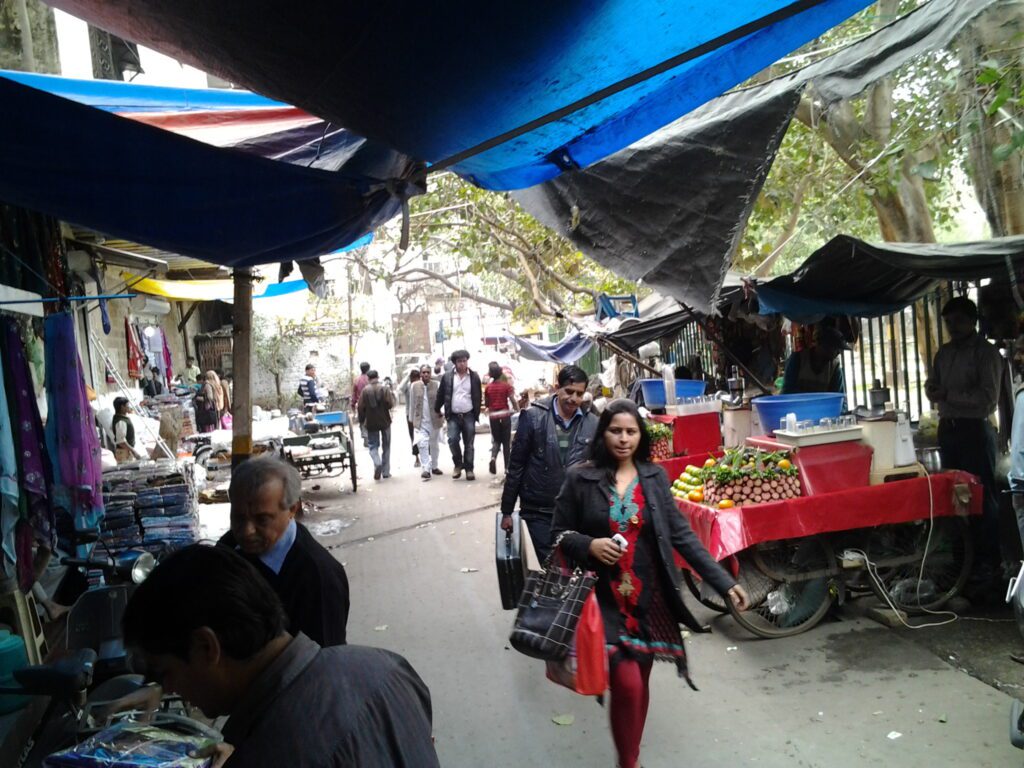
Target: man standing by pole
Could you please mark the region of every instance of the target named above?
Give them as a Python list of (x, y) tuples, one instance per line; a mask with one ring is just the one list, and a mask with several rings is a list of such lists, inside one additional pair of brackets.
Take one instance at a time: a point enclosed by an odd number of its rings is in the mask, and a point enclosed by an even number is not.
[(380, 384), (377, 371), (371, 370), (367, 373), (368, 385), (362, 390), (358, 406), (359, 423), (367, 430), (369, 451), (375, 467), (373, 479), (390, 478), (391, 409), (396, 405), (392, 390)]
[(419, 446), (419, 459), (422, 470), (421, 477), (424, 481), (430, 480), (432, 475), (443, 475), (438, 466), (439, 452), (439, 438), (444, 419), (432, 408), (436, 400), (439, 387), (438, 381), (432, 379), (431, 365), (422, 365), (420, 371), (420, 379), (412, 383), (410, 387), (409, 406), (410, 418), (415, 430), (415, 439)]
[(443, 409), (448, 431), (448, 441), (454, 464), (453, 479), (458, 479), (465, 469), (467, 482), (475, 480), (473, 468), (474, 454), (475, 426), (480, 414), (482, 395), (481, 381), (478, 375), (468, 367), (469, 352), (465, 350), (457, 350), (450, 355), (454, 368), (442, 377), (434, 408), (435, 412), (441, 413)]
[(518, 427), (513, 441), (501, 503), (502, 527), (507, 530), (512, 527), (512, 515), (518, 500), (522, 521), (527, 524), (537, 557), (544, 562), (550, 549), (550, 529), (556, 497), (562, 485), (565, 469), (588, 458), (598, 419), (593, 413), (583, 413), (580, 407), (586, 390), (588, 379), (587, 373), (577, 366), (571, 364), (560, 371), (557, 378), (558, 388), (553, 396), (536, 401), (520, 414)]
[(963, 296), (951, 299), (942, 309), (942, 318), (951, 339), (936, 352), (932, 372), (925, 385), (926, 395), (937, 407), (939, 415), (938, 440), (944, 468), (962, 470), (977, 475), (985, 488), (983, 514), (979, 520), (972, 520), (976, 552), (975, 566), (972, 581), (975, 595), (985, 598), (998, 574), (1001, 560), (999, 551), (998, 506), (995, 484), (996, 443), (994, 429), (989, 419), (997, 407), (999, 387), (1003, 369), (1003, 360), (996, 348), (977, 332), (978, 310), (973, 301)]

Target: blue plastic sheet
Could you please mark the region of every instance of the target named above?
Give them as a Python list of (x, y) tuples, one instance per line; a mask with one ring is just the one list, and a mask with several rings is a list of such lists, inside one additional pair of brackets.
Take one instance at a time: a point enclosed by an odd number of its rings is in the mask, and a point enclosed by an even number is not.
[(223, 265), (241, 266), (311, 258), (345, 247), (399, 213), (403, 196), (417, 191), (411, 184), (301, 167), (213, 147), (34, 89), (0, 76), (0, 101), (6, 109), (0, 124), (0, 199), (105, 233)]
[(511, 335), (504, 337), (514, 341), (520, 354), (527, 359), (560, 364), (571, 364), (576, 362), (586, 354), (593, 347), (593, 342), (577, 331), (567, 336), (558, 342), (546, 343)]
[(358, 134), (434, 164), (593, 95), (670, 60), (688, 59), (671, 69), (617, 92), (454, 166), (456, 171), (480, 186), (493, 189), (525, 188), (551, 178), (567, 167), (587, 165), (643, 137), (739, 83), (870, 4), (870, 0), (733, 0), (727, 3), (698, 0), (607, 0), (603, 2), (528, 0), (506, 5), (457, 0), (440, 3), (278, 3), (271, 0), (251, 0), (242, 14), (234, 4), (192, 0), (55, 0), (54, 4), (124, 38), (148, 45), (255, 91), (295, 105)]

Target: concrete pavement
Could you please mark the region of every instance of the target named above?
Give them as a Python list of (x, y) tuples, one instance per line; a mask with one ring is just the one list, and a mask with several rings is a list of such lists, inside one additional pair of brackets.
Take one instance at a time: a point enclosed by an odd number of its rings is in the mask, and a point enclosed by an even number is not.
[[(363, 480), (353, 495), (347, 478), (305, 482), (305, 494), (323, 508), (304, 521), (347, 567), (351, 587), (350, 642), (389, 648), (407, 657), (431, 688), (438, 753), (443, 765), (453, 768), (541, 766), (614, 766), (615, 760), (604, 709), (545, 680), (543, 665), (508, 649), (507, 637), (514, 614), (500, 610), (493, 556), (494, 515), (501, 488), (486, 471), (488, 435), (478, 435), (477, 482), (452, 481), (446, 447), (441, 447), (444, 476), (423, 484), (411, 464), (406, 433), (394, 431), (393, 479), (374, 483), (369, 458), (361, 448), (357, 459)], [(771, 641), (752, 639), (728, 617), (715, 617), (696, 604), (693, 611), (713, 624), (714, 633), (689, 637), (691, 667), (700, 692), (691, 692), (669, 665), (657, 664), (652, 679), (652, 702), (642, 752), (646, 768), (754, 765), (841, 768), (866, 765), (939, 768), (968, 765), (981, 768), (1022, 764), (1024, 755), (1010, 746), (1006, 735), (1010, 697), (963, 672), (922, 644), (863, 619), (829, 620), (804, 635)], [(555, 725), (553, 716), (572, 715), (572, 725)]]

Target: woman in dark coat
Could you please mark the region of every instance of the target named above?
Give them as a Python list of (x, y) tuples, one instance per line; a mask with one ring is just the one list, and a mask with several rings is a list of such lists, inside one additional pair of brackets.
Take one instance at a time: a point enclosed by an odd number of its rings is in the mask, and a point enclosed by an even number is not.
[[(673, 662), (692, 688), (679, 624), (704, 631), (683, 603), (679, 592), (680, 574), (673, 557), (673, 550), (683, 556), (700, 577), (741, 610), (747, 608), (747, 594), (703, 547), (674, 503), (665, 469), (650, 462), (650, 442), (635, 403), (621, 398), (610, 403), (599, 419), (590, 461), (569, 469), (555, 506), (552, 537), (565, 557), (597, 572), (596, 596), (602, 613), (609, 656), (610, 714), (611, 728), (621, 768), (636, 768), (649, 699), (649, 677), (654, 659)], [(626, 540), (625, 548), (611, 538), (618, 534)]]

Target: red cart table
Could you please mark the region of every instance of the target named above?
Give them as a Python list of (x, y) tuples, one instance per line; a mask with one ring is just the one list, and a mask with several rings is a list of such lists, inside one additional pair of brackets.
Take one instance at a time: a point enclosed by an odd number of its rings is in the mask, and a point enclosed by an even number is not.
[[(790, 635), (811, 628), (826, 614), (833, 600), (845, 589), (869, 589), (896, 608), (912, 613), (936, 610), (962, 589), (972, 563), (973, 549), (964, 517), (982, 513), (982, 485), (972, 474), (956, 471), (929, 476), (808, 496), (776, 502), (719, 510), (679, 499), (678, 506), (700, 540), (716, 560), (725, 561), (751, 596), (752, 609), (733, 616), (747, 629), (766, 638)], [(704, 604), (721, 612), (730, 608), (687, 570), (685, 574), (692, 593)]]

